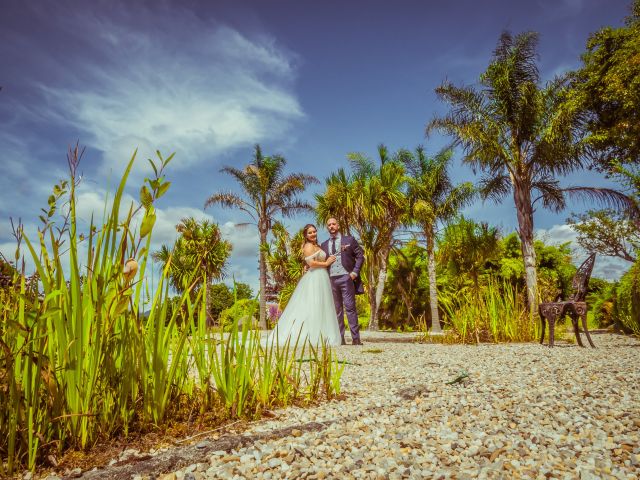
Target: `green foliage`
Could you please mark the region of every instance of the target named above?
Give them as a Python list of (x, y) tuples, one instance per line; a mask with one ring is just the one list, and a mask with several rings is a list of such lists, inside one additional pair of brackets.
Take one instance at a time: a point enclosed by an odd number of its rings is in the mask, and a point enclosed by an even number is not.
[(485, 222), (478, 223), (460, 216), (455, 222), (447, 225), (438, 244), (439, 248), (438, 256), (441, 261), (446, 264), (453, 275), (461, 279), (470, 279), (475, 290), (479, 290), (480, 284), (480, 276), (490, 259), (499, 251), (499, 232), (496, 227), (491, 227)]
[(427, 158), (422, 147), (417, 147), (415, 155), (405, 150), (400, 156), (407, 170), (408, 196), (410, 198), (411, 220), (420, 227), (427, 241), (427, 248), (433, 247), (437, 222), (446, 222), (454, 218), (461, 208), (469, 204), (474, 198), (476, 192), (472, 182), (465, 182), (454, 186), (449, 176), (448, 170), (453, 153), (452, 149), (445, 149), (433, 158)]
[(368, 298), (371, 315), (369, 328), (378, 330), (378, 312), (384, 289), (388, 258), (394, 242), (394, 235), (398, 227), (409, 222), (408, 209), (408, 199), (405, 186), (406, 181), (405, 168), (401, 160), (404, 151), (392, 155), (384, 145), (378, 145), (378, 163), (360, 153), (352, 153), (348, 155), (352, 171), (348, 174), (343, 168), (332, 174), (325, 180), (325, 192), (315, 196), (317, 202), (316, 215), (319, 222), (324, 223), (329, 217), (335, 217), (339, 222), (344, 233), (356, 233), (364, 252), (365, 260), (362, 275)]
[(442, 306), (445, 313), (445, 332), (452, 331), (458, 342), (464, 343), (499, 342), (519, 342), (536, 340), (538, 332), (538, 323), (530, 321), (523, 295), (509, 283), (489, 277), (481, 290), (477, 293), (470, 287), (466, 287), (460, 290), (445, 290), (441, 298)]
[(542, 301), (553, 301), (557, 296), (566, 299), (571, 292), (571, 281), (576, 272), (576, 268), (572, 263), (572, 258), (571, 247), (569, 242), (559, 245), (549, 245), (540, 240), (536, 240), (535, 245), (539, 275), (540, 295)]
[(231, 291), (235, 294), (235, 298), (239, 300), (242, 299), (247, 299), (254, 298), (255, 296), (252, 289), (248, 284), (240, 282), (234, 282), (234, 289)]
[(253, 326), (250, 328), (256, 328), (257, 326), (255, 319), (255, 315), (259, 308), (258, 303), (255, 299), (239, 299), (232, 306), (222, 311), (219, 317), (219, 323), (225, 331), (230, 331), (234, 324), (243, 325), (247, 324)]
[(277, 222), (273, 227), (272, 233), (274, 238), (272, 242), (263, 246), (262, 249), (264, 251), (270, 279), (272, 283), (274, 291), (278, 294), (278, 302), (281, 310), (285, 308), (297, 284), (304, 272), (304, 260), (302, 250), (304, 239), (302, 230), (298, 231), (295, 235), (291, 236), (282, 223)]
[[(132, 218), (143, 208), (145, 219), (153, 218), (153, 203), (162, 196), (164, 182), (162, 171), (172, 158), (165, 159), (158, 153), (159, 167), (155, 178), (144, 180), (149, 187), (150, 203), (120, 211), (125, 184), (135, 158), (134, 154), (117, 189), (110, 212), (99, 230), (92, 222), (87, 237), (77, 232), (77, 170), (82, 153), (77, 146), (68, 153), (70, 181), (56, 184), (35, 243), (25, 236), (21, 229), (17, 232), (18, 243), (24, 241), (38, 272), (41, 289), (30, 304), (25, 302), (26, 280), (24, 276), (18, 278), (18, 295), (9, 295), (8, 308), (2, 311), (2, 324), (8, 327), (1, 332), (0, 364), (4, 373), (0, 393), (0, 404), (7, 406), (0, 411), (0, 451), (10, 473), (18, 461), (32, 470), (40, 458), (53, 448), (86, 448), (101, 435), (126, 434), (135, 419), (143, 426), (164, 416), (168, 403), (183, 382), (173, 380), (181, 367), (178, 362), (166, 370), (168, 356), (179, 357), (184, 343), (182, 337), (176, 336), (175, 341), (159, 343), (155, 340), (175, 332), (175, 317), (168, 324), (164, 321), (166, 290), (161, 281), (147, 319), (140, 319), (142, 284), (134, 281), (136, 276), (144, 277), (151, 237), (150, 232), (135, 231)], [(57, 203), (64, 200), (68, 208), (59, 227), (54, 222)], [(80, 260), (78, 244), (84, 240), (88, 245), (86, 258)], [(68, 255), (62, 254), (62, 244)]]
[(221, 172), (231, 175), (239, 184), (244, 196), (231, 192), (220, 192), (212, 195), (205, 201), (205, 208), (212, 205), (219, 205), (226, 208), (235, 208), (243, 211), (250, 217), (252, 224), (257, 226), (260, 238), (259, 266), (260, 272), (260, 328), (267, 329), (266, 316), (267, 269), (264, 247), (277, 215), (291, 217), (295, 214), (313, 210), (311, 205), (298, 197), (309, 185), (318, 183), (317, 179), (310, 175), (299, 173), (285, 175), (284, 170), (286, 163), (285, 158), (279, 155), (269, 156), (264, 156), (259, 145), (256, 144), (252, 161), (242, 169), (228, 166), (223, 168)]
[(615, 295), (613, 309), (613, 317), (615, 322), (619, 328), (627, 332), (640, 336), (640, 262), (636, 262), (632, 267), (620, 280), (615, 290)]
[[(181, 293), (193, 287), (195, 293), (203, 284), (203, 278), (209, 283), (224, 276), (226, 263), (231, 253), (232, 247), (230, 242), (222, 239), (219, 226), (206, 220), (199, 222), (191, 216), (182, 219), (175, 229), (180, 233), (171, 251), (164, 244), (159, 251), (154, 253), (153, 258), (162, 265), (163, 269), (168, 267), (172, 287)], [(195, 278), (195, 285), (189, 284)]]
[[(263, 408), (316, 400), (323, 395), (330, 398), (338, 392), (342, 369), (326, 346), (318, 346), (310, 366), (311, 373), (293, 369), (296, 352), (277, 348), (263, 349), (257, 336), (249, 333), (247, 322), (240, 334), (236, 322), (232, 322), (231, 331), (216, 342), (206, 327), (206, 284), (195, 293), (196, 280), (186, 277), (188, 286), (178, 299), (169, 299), (170, 258), (165, 265), (149, 310), (143, 315), (142, 293), (146, 289), (145, 274), (153, 228), (151, 219), (136, 232), (134, 221), (137, 212), (144, 209), (144, 218), (153, 218), (154, 204), (169, 188), (162, 172), (173, 156), (150, 162), (156, 177), (146, 179), (140, 206), (121, 209), (126, 182), (136, 155), (131, 159), (117, 189), (112, 205), (101, 225), (90, 224), (87, 236), (77, 232), (77, 168), (81, 154), (77, 147), (69, 153), (70, 179), (65, 188), (56, 185), (35, 244), (18, 229), (17, 242), (24, 241), (40, 277), (40, 288), (29, 302), (26, 276), (17, 274), (14, 288), (5, 290), (0, 307), (0, 477), (6, 477), (26, 468), (32, 470), (50, 454), (58, 456), (69, 448), (85, 449), (96, 442), (164, 426), (168, 420), (192, 419), (195, 411), (215, 410), (216, 417), (256, 417)], [(58, 201), (69, 207), (60, 225), (54, 229)], [(78, 244), (87, 242), (86, 257), (81, 259)]]
[[(171, 251), (163, 245), (160, 251), (153, 253), (152, 258), (163, 265), (163, 270), (167, 270), (173, 287), (179, 292), (191, 291), (192, 298), (199, 293), (204, 285), (209, 286), (214, 279), (219, 279), (224, 276), (226, 263), (231, 253), (232, 247), (230, 242), (222, 239), (219, 226), (206, 220), (199, 222), (191, 216), (182, 219), (175, 229), (180, 233)], [(207, 288), (206, 301), (207, 323), (210, 327), (214, 322), (211, 305), (212, 297)]]
[(234, 303), (233, 291), (224, 283), (218, 283), (210, 286), (207, 293), (211, 297), (210, 304), (210, 312), (214, 320), (219, 322), (219, 317), (223, 311), (231, 307)]
[[(454, 186), (448, 172), (453, 152), (451, 148), (442, 151), (434, 158), (427, 158), (422, 147), (417, 147), (415, 155), (407, 152), (401, 157), (409, 173), (407, 178), (409, 205), (412, 222), (419, 226), (426, 243), (428, 268), (430, 274), (429, 281), (430, 289), (429, 293), (430, 303), (429, 319), (434, 332), (440, 332), (440, 323), (438, 311), (437, 290), (437, 278), (435, 260), (436, 236), (437, 226), (441, 223), (447, 223), (458, 214), (460, 209), (469, 204), (476, 197), (476, 190), (471, 182), (465, 182)], [(411, 308), (407, 305), (408, 313), (411, 314)]]
[[(439, 241), (440, 250), (437, 255), (440, 260), (438, 275), (438, 289), (442, 298), (441, 313), (445, 315), (448, 342), (457, 340), (475, 341), (476, 326), (473, 319), (478, 318), (478, 337), (482, 341), (508, 341), (513, 338), (521, 341), (532, 336), (533, 324), (520, 323), (520, 309), (523, 304), (522, 294), (525, 290), (524, 273), (520, 243), (516, 232), (499, 239), (497, 230), (461, 217), (445, 230)], [(391, 254), (388, 280), (383, 301), (382, 320), (384, 325), (396, 329), (416, 328), (427, 331), (430, 314), (428, 307), (428, 276), (426, 265), (426, 250), (413, 241)], [(541, 289), (545, 297), (552, 299), (559, 295), (565, 297), (570, 293), (570, 283), (576, 270), (572, 262), (570, 244), (550, 245), (541, 240), (535, 240)], [(609, 288), (607, 283), (594, 279), (590, 291), (595, 303), (596, 294)], [(407, 314), (407, 302), (413, 306), (412, 315)], [(503, 318), (507, 315), (516, 315), (513, 319)], [(603, 309), (608, 308), (603, 300)], [(477, 313), (482, 309), (486, 310), (481, 314)]]
[(484, 174), (479, 186), (483, 198), (499, 201), (508, 196), (513, 196), (518, 220), (518, 232), (521, 243), (527, 290), (528, 304), (533, 315), (539, 299), (534, 240), (534, 203), (541, 200), (541, 207), (558, 212), (565, 208), (567, 195), (587, 197), (620, 208), (633, 209), (628, 197), (609, 189), (582, 187), (561, 188), (558, 178), (584, 166), (584, 147), (577, 132), (580, 116), (579, 109), (564, 101), (568, 90), (567, 82), (563, 79), (555, 79), (544, 86), (540, 85), (537, 50), (538, 36), (535, 32), (525, 32), (514, 37), (507, 31), (501, 35), (489, 67), (480, 76), (480, 88), (458, 87), (446, 82), (435, 90), (438, 95), (452, 107), (447, 115), (432, 120), (427, 127), (427, 133), (437, 130), (452, 136), (456, 146), (460, 146), (464, 152), (463, 161)]
[[(536, 257), (540, 295), (544, 300), (552, 300), (559, 295), (566, 297), (570, 292), (571, 281), (576, 271), (576, 267), (572, 264), (572, 257), (571, 246), (569, 242), (559, 245), (549, 245), (541, 239), (534, 242)], [(487, 271), (509, 283), (520, 291), (525, 291), (524, 272), (520, 243), (517, 233), (513, 232), (501, 239), (499, 243), (498, 255), (489, 261)]]
[(254, 297), (251, 287), (245, 283), (237, 282), (234, 284), (235, 290), (223, 283), (218, 283), (211, 285), (208, 289), (208, 294), (210, 297), (210, 313), (215, 321), (219, 321), (220, 316), (223, 311), (233, 306), (236, 299), (250, 299)]
[(614, 315), (616, 295), (616, 283), (612, 283), (598, 278), (592, 277), (589, 283), (589, 292), (586, 299), (589, 309), (588, 314), (590, 318), (590, 327), (599, 328), (609, 327), (615, 323)]
[(384, 295), (381, 306), (380, 319), (380, 328), (416, 327), (420, 316), (425, 316), (430, 319), (429, 298), (429, 284), (427, 268), (427, 253), (425, 248), (418, 245), (417, 241), (413, 240), (403, 247), (392, 252), (389, 259), (389, 266)]
[(5, 277), (12, 278), (18, 273), (14, 266), (12, 265), (2, 257), (1, 259), (0, 257), (0, 275)]
[(586, 51), (582, 56), (582, 67), (572, 74), (572, 91), (566, 102), (583, 113), (583, 127), (586, 132), (585, 143), (589, 146), (591, 155), (601, 170), (610, 172), (617, 162), (628, 163), (637, 163), (640, 159), (640, 0), (634, 0), (631, 14), (626, 20), (626, 26), (618, 28), (605, 27), (590, 36), (587, 42)]
[(604, 210), (590, 210), (582, 214), (573, 214), (567, 221), (578, 234), (577, 241), (586, 251), (595, 252), (601, 255), (616, 257), (632, 262), (636, 261), (637, 257), (636, 251), (640, 250), (640, 223), (634, 222), (621, 212), (610, 209)]

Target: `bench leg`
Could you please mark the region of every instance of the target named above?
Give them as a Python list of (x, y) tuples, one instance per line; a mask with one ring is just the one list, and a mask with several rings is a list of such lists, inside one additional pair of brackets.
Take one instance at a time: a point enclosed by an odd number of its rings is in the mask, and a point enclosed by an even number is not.
[(578, 321), (579, 320), (577, 315), (571, 312), (570, 316), (573, 327), (577, 342), (579, 346), (584, 348), (585, 347), (581, 339)]
[(546, 320), (545, 316), (540, 313), (541, 325), (541, 331), (540, 344), (543, 344), (545, 335), (546, 324)]
[(555, 337), (555, 325), (556, 317), (554, 314), (550, 314), (552, 315), (547, 319), (549, 324), (549, 346), (551, 349), (554, 345)]
[(592, 348), (596, 348), (590, 336), (587, 326), (587, 320), (586, 311), (584, 314), (580, 315), (584, 332), (590, 345)]

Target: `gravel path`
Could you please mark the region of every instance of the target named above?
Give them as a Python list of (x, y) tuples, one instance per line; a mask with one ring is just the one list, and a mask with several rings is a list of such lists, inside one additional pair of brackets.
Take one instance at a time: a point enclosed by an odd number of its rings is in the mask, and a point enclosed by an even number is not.
[[(469, 346), (403, 343), (397, 341), (412, 339), (406, 334), (365, 333), (363, 347), (345, 346), (336, 349), (340, 358), (358, 364), (346, 366), (343, 378), (344, 400), (329, 402), (310, 409), (293, 408), (277, 411), (278, 418), (257, 423), (244, 435), (260, 435), (291, 426), (290, 435), (274, 440), (259, 440), (229, 451), (212, 452), (206, 461), (158, 478), (196, 480), (220, 478), (292, 479), (357, 478), (386, 479), (417, 478), (638, 478), (640, 474), (640, 372), (638, 365), (640, 342), (632, 338), (606, 334), (594, 335), (595, 350), (562, 343), (552, 350), (535, 344)], [(294, 428), (311, 422), (321, 424), (319, 429)]]

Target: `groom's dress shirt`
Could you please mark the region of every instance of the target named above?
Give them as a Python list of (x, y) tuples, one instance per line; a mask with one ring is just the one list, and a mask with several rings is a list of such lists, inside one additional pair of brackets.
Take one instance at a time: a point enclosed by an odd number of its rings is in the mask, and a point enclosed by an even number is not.
[(329, 242), (329, 248), (330, 254), (334, 254), (333, 249), (333, 243), (335, 239), (335, 252), (336, 260), (330, 267), (330, 276), (337, 276), (346, 275), (350, 274), (345, 269), (342, 264), (341, 248), (342, 244), (342, 236), (338, 234), (335, 238), (331, 238)]

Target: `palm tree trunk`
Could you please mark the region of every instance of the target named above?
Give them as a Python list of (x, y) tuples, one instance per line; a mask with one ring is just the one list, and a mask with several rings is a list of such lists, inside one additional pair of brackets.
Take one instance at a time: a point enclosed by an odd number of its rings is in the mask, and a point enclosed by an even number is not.
[(266, 313), (266, 289), (267, 277), (265, 253), (262, 247), (267, 242), (267, 231), (260, 229), (260, 245), (261, 247), (259, 251), (259, 277), (260, 285), (259, 308), (260, 317), (259, 320), (259, 328), (263, 330), (267, 330)]
[(431, 320), (431, 332), (437, 334), (442, 332), (440, 324), (438, 305), (436, 277), (436, 270), (434, 238), (435, 236), (433, 231), (433, 227), (431, 227), (430, 231), (426, 232), (427, 242), (428, 264), (429, 285)]
[(375, 267), (374, 263), (375, 257), (371, 256), (370, 258), (367, 258), (367, 293), (370, 310), (370, 316), (368, 329), (371, 330), (372, 328), (372, 324), (376, 323), (376, 330), (378, 329), (377, 324), (377, 316), (374, 320), (376, 300), (376, 291), (373, 287), (375, 284)]
[(369, 330), (375, 331), (379, 331), (379, 320), (378, 316), (387, 274), (387, 266), (390, 247), (381, 252), (380, 259), (380, 269), (376, 286), (373, 308), (371, 314), (371, 320), (369, 326)]
[(523, 257), (525, 270), (525, 279), (527, 290), (527, 301), (530, 314), (530, 318), (534, 318), (538, 303), (536, 256), (534, 248), (533, 211), (530, 193), (530, 189), (525, 187), (518, 183), (514, 183), (514, 198), (517, 214), (519, 229), (518, 233), (521, 243), (521, 249)]

